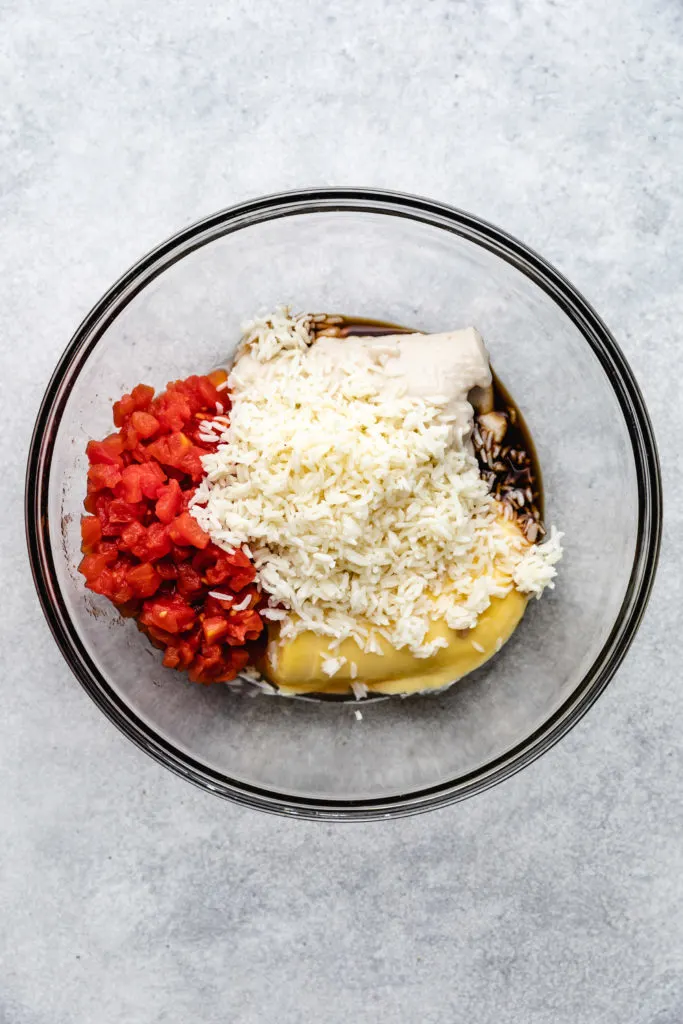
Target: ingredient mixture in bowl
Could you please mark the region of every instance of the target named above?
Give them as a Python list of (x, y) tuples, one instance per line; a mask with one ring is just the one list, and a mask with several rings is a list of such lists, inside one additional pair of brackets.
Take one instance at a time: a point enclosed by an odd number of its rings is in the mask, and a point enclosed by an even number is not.
[(113, 406), (117, 432), (88, 446), (89, 467), (81, 569), (88, 588), (114, 602), (164, 653), (164, 665), (183, 670), (197, 683), (229, 682), (244, 677), (273, 692), (339, 694), (361, 698), (370, 692), (405, 694), (439, 689), (455, 682), (498, 652), (521, 620), (529, 598), (553, 586), (562, 535), (543, 526), (541, 478), (534, 450), (519, 410), (492, 374), (484, 341), (473, 327), (426, 336), (376, 322), (320, 314), (291, 316), (285, 308), (247, 325), (231, 368), (170, 383), (163, 394), (140, 384)]

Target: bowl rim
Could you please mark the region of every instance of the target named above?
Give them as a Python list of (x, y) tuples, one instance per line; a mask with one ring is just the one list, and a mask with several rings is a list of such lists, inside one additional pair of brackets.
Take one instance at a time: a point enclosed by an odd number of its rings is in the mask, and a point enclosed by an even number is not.
[[(73, 673), (104, 714), (135, 744), (174, 773), (208, 791), (250, 807), (300, 818), (336, 820), (371, 820), (408, 815), (450, 804), (485, 790), (517, 773), (557, 743), (581, 718), (605, 689), (627, 652), (643, 616), (655, 575), (661, 539), (662, 489), (658, 454), (652, 426), (637, 382), (614, 337), (586, 299), (552, 265), (515, 238), (481, 218), (441, 202), (399, 192), (363, 187), (324, 187), (276, 193), (228, 207), (179, 231), (139, 260), (100, 298), (78, 327), (58, 363), (45, 392), (31, 438), (26, 474), (25, 523), (30, 565), (41, 606), (55, 640)], [(638, 493), (638, 530), (633, 565), (620, 611), (598, 656), (568, 699), (540, 726), (524, 740), (479, 768), (434, 786), (400, 795), (360, 800), (309, 798), (253, 786), (208, 768), (158, 735), (126, 705), (93, 664), (69, 617), (57, 583), (47, 519), (50, 469), (57, 431), (70, 386), (105, 330), (137, 293), (155, 277), (189, 253), (223, 235), (255, 224), (288, 216), (329, 212), (358, 212), (403, 217), (454, 233), (499, 256), (538, 285), (576, 326), (604, 369), (624, 417), (635, 462)]]

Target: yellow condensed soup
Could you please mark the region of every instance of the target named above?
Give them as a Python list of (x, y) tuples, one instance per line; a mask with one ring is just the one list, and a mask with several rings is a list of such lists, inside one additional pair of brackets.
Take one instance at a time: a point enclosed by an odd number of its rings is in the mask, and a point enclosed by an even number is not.
[[(387, 694), (406, 694), (441, 688), (456, 681), (482, 665), (500, 649), (517, 627), (526, 609), (528, 596), (513, 588), (503, 597), (493, 597), (488, 608), (480, 614), (474, 627), (466, 630), (452, 630), (443, 619), (432, 621), (424, 642), (444, 639), (447, 643), (429, 657), (418, 658), (406, 647), (397, 650), (383, 637), (375, 635), (383, 654), (365, 653), (353, 639), (344, 640), (330, 652), (330, 638), (306, 631), (282, 643), (277, 625), (270, 626), (270, 636), (263, 670), (268, 679), (286, 693), (295, 694), (316, 692), (342, 694), (352, 692), (352, 682), (365, 684), (370, 691)], [(511, 581), (496, 561), (493, 573), (501, 585), (511, 585)], [(339, 659), (341, 663), (332, 677), (325, 673), (324, 666), (327, 658)], [(517, 526), (501, 517), (501, 524), (509, 534), (518, 534)]]
[[(352, 681), (364, 683), (370, 691), (387, 694), (404, 694), (440, 688), (459, 679), (480, 666), (496, 653), (511, 635), (523, 616), (527, 602), (526, 596), (513, 589), (505, 598), (493, 598), (488, 609), (480, 615), (476, 626), (469, 630), (452, 631), (443, 620), (433, 622), (426, 639), (446, 638), (447, 645), (428, 658), (415, 658), (407, 648), (398, 651), (380, 636), (383, 655), (364, 653), (353, 639), (344, 640), (335, 651), (333, 656), (347, 659), (331, 679), (322, 670), (324, 659), (329, 656), (329, 639), (307, 631), (280, 646), (277, 640), (277, 631), (273, 629), (273, 638), (269, 644), (265, 671), (268, 678), (286, 693), (323, 692), (341, 694), (350, 692)], [(351, 676), (351, 665), (357, 666), (355, 681)]]

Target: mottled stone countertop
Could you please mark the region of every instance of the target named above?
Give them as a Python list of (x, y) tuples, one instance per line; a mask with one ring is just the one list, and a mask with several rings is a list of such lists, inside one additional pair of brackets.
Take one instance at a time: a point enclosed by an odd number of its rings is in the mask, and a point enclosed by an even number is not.
[[(404, 1024), (679, 1024), (683, 1019), (683, 919), (681, 583), (683, 485), (674, 464), (683, 428), (680, 394), (683, 248), (683, 17), (677, 0), (581, 0), (563, 4), (548, 0), (350, 0), (280, 3), (101, 0), (0, 0), (0, 327), (3, 397), (3, 695), (0, 719), (0, 818), (5, 843), (0, 865), (0, 1023), (5, 1024)], [(33, 419), (51, 370), (79, 320), (114, 279), (153, 244), (201, 216), (248, 197), (301, 185), (369, 184), (428, 195), (478, 213), (521, 238), (559, 267), (600, 311), (624, 349), (649, 403), (662, 455), (667, 508), (662, 562), (649, 609), (628, 657), (603, 697), (568, 737), (528, 769), (480, 798), (418, 818), (353, 826), (295, 822), (241, 809), (194, 789), (143, 755), (110, 725), (71, 677), (43, 621), (27, 570), (21, 517), (24, 463)]]

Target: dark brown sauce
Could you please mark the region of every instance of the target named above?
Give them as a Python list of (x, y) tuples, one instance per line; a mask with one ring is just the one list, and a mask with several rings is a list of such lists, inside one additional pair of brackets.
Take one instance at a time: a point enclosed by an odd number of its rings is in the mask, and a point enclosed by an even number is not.
[[(499, 378), (492, 369), (494, 410), (507, 414), (508, 424), (502, 448), (503, 454), (494, 464), (505, 466), (505, 470), (501, 469), (494, 472), (485, 460), (487, 456), (476, 450), (482, 473), (491, 477), (491, 487), (495, 494), (497, 482), (519, 478), (520, 490), (530, 489), (533, 499), (530, 503), (527, 496), (524, 507), (516, 510), (517, 515), (530, 506), (539, 512), (539, 535), (536, 539), (540, 540), (544, 532), (542, 525), (544, 509), (544, 501), (541, 468), (534, 442), (521, 410)], [(405, 326), (375, 319), (340, 315), (330, 317), (331, 323), (326, 333), (333, 333), (338, 337), (361, 336), (380, 336), (403, 333), (421, 333)], [(514, 461), (520, 452), (524, 457), (521, 462)], [(474, 423), (478, 426), (478, 416)]]

